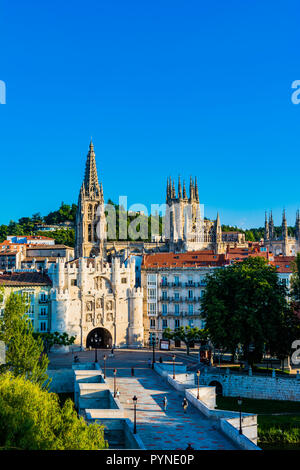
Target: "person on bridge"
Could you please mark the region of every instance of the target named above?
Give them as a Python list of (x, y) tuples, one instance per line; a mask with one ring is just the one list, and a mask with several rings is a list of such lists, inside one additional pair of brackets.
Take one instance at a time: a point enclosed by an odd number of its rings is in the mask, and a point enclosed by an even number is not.
[(186, 413), (188, 406), (188, 402), (186, 398), (184, 398), (182, 404), (182, 408), (183, 406), (184, 413)]
[(166, 396), (164, 396), (163, 403), (164, 411), (168, 410), (167, 409), (168, 401)]

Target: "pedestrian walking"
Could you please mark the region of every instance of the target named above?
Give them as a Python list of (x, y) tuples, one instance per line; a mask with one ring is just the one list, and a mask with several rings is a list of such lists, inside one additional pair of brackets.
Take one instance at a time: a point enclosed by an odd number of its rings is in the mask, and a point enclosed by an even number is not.
[(131, 370), (131, 376), (134, 376), (134, 367), (132, 367)]
[(151, 360), (149, 357), (148, 362), (148, 367), (151, 368)]
[(162, 357), (160, 355), (159, 362), (162, 363), (163, 362)]
[(182, 404), (182, 408), (183, 406), (184, 413), (186, 413), (188, 406), (188, 402), (186, 398), (184, 398)]
[(166, 396), (164, 396), (163, 403), (164, 411), (168, 410), (167, 409), (168, 401)]
[(116, 396), (119, 400), (120, 394), (120, 392), (118, 388), (117, 388), (116, 392)]
[(187, 449), (186, 447), (186, 450), (194, 450), (194, 449), (189, 442)]

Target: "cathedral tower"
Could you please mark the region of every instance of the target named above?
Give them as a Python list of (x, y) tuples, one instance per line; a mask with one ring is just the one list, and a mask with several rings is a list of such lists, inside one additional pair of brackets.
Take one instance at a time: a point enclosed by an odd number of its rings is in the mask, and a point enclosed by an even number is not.
[(106, 221), (104, 211), (104, 201), (102, 184), (99, 184), (96, 165), (94, 146), (91, 140), (86, 162), (85, 173), (84, 179), (79, 194), (77, 211), (76, 216), (75, 245), (75, 257), (87, 257), (103, 255), (103, 246), (106, 235)]

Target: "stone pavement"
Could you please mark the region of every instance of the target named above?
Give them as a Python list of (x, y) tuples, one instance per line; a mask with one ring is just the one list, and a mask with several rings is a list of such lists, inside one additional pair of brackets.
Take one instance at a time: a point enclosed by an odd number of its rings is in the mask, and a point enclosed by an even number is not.
[[(117, 368), (117, 387), (120, 392), (120, 401), (125, 410), (126, 415), (133, 423), (133, 396), (137, 395), (137, 431), (140, 435), (146, 448), (152, 450), (156, 449), (163, 450), (167, 449), (178, 450), (185, 450), (189, 443), (196, 450), (233, 450), (237, 448), (227, 438), (216, 429), (212, 421), (208, 419), (190, 404), (185, 415), (181, 405), (183, 397), (176, 391), (148, 366), (147, 361), (149, 354), (144, 358), (136, 352), (126, 353), (117, 350), (114, 359), (108, 359), (106, 371), (107, 380), (113, 392), (113, 368)], [(163, 411), (163, 399), (166, 395), (168, 402), (167, 412)], [(131, 366), (134, 366), (134, 377), (131, 376)], [(99, 360), (100, 364), (103, 370), (103, 361)]]

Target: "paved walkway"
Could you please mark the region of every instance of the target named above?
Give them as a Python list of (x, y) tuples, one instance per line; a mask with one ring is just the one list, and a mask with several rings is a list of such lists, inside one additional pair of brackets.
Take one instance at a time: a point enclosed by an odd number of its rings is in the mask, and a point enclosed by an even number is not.
[[(107, 380), (113, 392), (113, 368), (117, 367), (117, 387), (120, 392), (120, 401), (125, 410), (126, 416), (133, 421), (133, 396), (137, 395), (137, 429), (146, 448), (152, 450), (156, 449), (163, 450), (167, 449), (178, 450), (185, 450), (189, 443), (196, 450), (235, 450), (235, 446), (215, 428), (212, 421), (208, 419), (190, 404), (185, 415), (181, 405), (183, 398), (153, 370), (148, 368), (145, 358), (139, 360), (136, 353), (126, 354), (126, 363), (121, 359), (122, 353), (118, 351), (115, 358), (107, 360)], [(166, 413), (163, 409), (163, 399), (166, 395), (168, 402), (168, 407)], [(130, 366), (134, 366), (134, 377), (131, 376)], [(103, 364), (101, 360), (100, 364), (103, 369)]]

